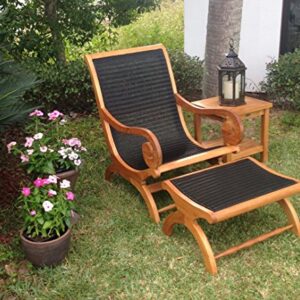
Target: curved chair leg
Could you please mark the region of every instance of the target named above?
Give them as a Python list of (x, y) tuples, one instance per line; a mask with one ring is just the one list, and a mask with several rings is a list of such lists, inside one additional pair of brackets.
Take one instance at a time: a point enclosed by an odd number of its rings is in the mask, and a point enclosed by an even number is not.
[(300, 237), (300, 226), (299, 219), (295, 210), (293, 206), (289, 200), (287, 199), (283, 199), (279, 201), (279, 203), (284, 210), (291, 225), (292, 224), (293, 226), (291, 230), (296, 234), (296, 235)]
[(105, 175), (105, 180), (110, 181), (111, 181), (111, 176), (116, 172), (115, 168), (113, 164), (111, 164), (106, 168)]
[(148, 187), (147, 185), (134, 180), (130, 180), (130, 181), (138, 190), (141, 194), (147, 206), (150, 216), (156, 224), (160, 222), (160, 218), (157, 206), (151, 192), (150, 192)]
[(174, 225), (177, 224), (184, 224), (184, 216), (181, 212), (177, 210), (169, 215), (168, 216), (165, 220), (163, 224), (162, 230), (166, 235), (171, 236), (173, 232)]
[(191, 219), (187, 217), (180, 211), (176, 211), (167, 217), (163, 225), (163, 232), (167, 235), (171, 235), (173, 228), (175, 224), (183, 224), (187, 227), (194, 237), (198, 243), (199, 247), (204, 259), (204, 263), (207, 271), (213, 275), (217, 273), (217, 267), (215, 258), (212, 249), (208, 240), (205, 234), (202, 229), (199, 225), (196, 220)]

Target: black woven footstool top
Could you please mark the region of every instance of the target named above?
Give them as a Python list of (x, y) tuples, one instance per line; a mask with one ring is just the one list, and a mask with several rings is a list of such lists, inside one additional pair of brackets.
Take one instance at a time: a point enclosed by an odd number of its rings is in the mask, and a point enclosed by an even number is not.
[(244, 159), (231, 164), (223, 165), (205, 171), (193, 173), (180, 178), (170, 180), (173, 185), (192, 201), (210, 210), (215, 212), (269, 193), (279, 190), (297, 183), (297, 181), (291, 180), (274, 174), (269, 172), (249, 159)]

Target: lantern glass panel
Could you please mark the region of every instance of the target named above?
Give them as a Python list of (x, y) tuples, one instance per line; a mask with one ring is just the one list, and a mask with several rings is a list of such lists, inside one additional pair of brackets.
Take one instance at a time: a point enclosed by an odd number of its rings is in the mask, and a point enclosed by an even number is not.
[(242, 85), (241, 74), (239, 74), (236, 76), (235, 83), (235, 99), (239, 98), (240, 97), (240, 93), (242, 89)]
[(224, 96), (225, 99), (233, 99), (233, 77), (231, 73), (229, 72), (225, 72), (227, 73), (223, 74), (222, 81), (222, 92)]

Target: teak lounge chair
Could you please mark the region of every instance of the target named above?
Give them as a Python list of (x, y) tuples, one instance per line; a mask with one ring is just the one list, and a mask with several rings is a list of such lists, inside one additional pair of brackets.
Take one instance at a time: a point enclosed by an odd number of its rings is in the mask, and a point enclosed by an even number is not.
[[(241, 141), (243, 129), (239, 117), (230, 112), (220, 109), (203, 109), (191, 104), (178, 94), (167, 51), (161, 44), (157, 45), (86, 55), (85, 58), (89, 68), (103, 129), (112, 159), (112, 164), (106, 169), (106, 179), (108, 180), (112, 173), (117, 173), (126, 179), (138, 189), (145, 201), (152, 219), (156, 222), (160, 221), (159, 213), (171, 209), (175, 205), (170, 205), (158, 210), (152, 194), (161, 190), (161, 183), (147, 185), (146, 179), (150, 177), (157, 178), (164, 172), (238, 151), (237, 144)], [(182, 108), (201, 115), (212, 115), (223, 120), (222, 130), (225, 146), (213, 149), (208, 149), (194, 140), (188, 131), (183, 117)]]
[[(216, 259), (230, 254), (288, 230), (292, 230), (296, 235), (300, 237), (300, 226), (298, 217), (291, 203), (286, 198), (300, 191), (300, 182), (277, 173), (251, 158), (247, 158), (234, 162), (223, 164), (160, 182), (147, 185), (146, 179), (150, 177), (158, 178), (161, 173), (209, 159), (222, 156), (238, 150), (236, 145), (240, 142), (243, 130), (238, 117), (230, 112), (220, 109), (205, 109), (194, 106), (178, 94), (167, 53), (162, 45), (151, 46), (89, 55), (85, 56), (91, 74), (98, 107), (112, 162), (105, 172), (108, 180), (113, 173), (118, 173), (134, 185), (141, 193), (148, 207), (150, 215), (156, 223), (160, 221), (159, 213), (173, 208), (177, 209), (164, 220), (163, 231), (170, 236), (175, 224), (184, 224), (194, 236), (204, 257), (205, 266), (212, 275), (217, 273)], [(214, 254), (206, 236), (197, 222), (198, 217), (212, 224), (217, 223), (277, 201), (282, 206), (288, 218), (289, 224), (215, 255)], [(183, 118), (182, 108), (201, 115), (212, 115), (223, 121), (222, 129), (225, 146), (213, 149), (207, 149), (192, 138), (188, 131)], [(158, 210), (152, 194), (162, 189), (167, 190), (175, 203)]]

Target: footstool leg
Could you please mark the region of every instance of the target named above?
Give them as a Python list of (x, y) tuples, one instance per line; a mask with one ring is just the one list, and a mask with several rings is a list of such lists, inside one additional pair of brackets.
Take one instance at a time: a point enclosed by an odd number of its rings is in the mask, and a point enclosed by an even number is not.
[(165, 220), (163, 224), (162, 230), (166, 235), (171, 236), (173, 232), (174, 225), (177, 224), (184, 224), (184, 216), (181, 212), (177, 210), (169, 215), (168, 216)]
[(182, 224), (186, 226), (192, 234), (196, 240), (202, 253), (204, 259), (204, 263), (207, 271), (213, 275), (217, 273), (217, 267), (215, 258), (212, 249), (208, 240), (204, 232), (197, 222), (198, 221), (187, 217), (183, 213), (179, 211), (175, 211), (167, 217), (163, 225), (163, 231), (166, 235), (170, 236), (172, 234), (173, 228), (175, 224)]
[(293, 227), (291, 230), (299, 237), (300, 237), (300, 226), (299, 219), (295, 210), (293, 206), (289, 200), (287, 199), (282, 199), (279, 203), (284, 210), (291, 225), (292, 223)]

